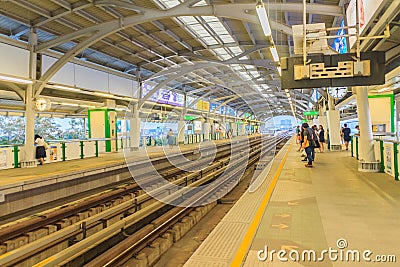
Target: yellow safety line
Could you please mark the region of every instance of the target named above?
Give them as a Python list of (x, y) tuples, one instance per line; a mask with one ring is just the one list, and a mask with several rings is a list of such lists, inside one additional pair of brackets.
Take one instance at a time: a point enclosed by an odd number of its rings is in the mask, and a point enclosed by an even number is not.
[(270, 184), (266, 194), (263, 199), (245, 235), (230, 266), (233, 267), (238, 267), (242, 266), (243, 261), (249, 249), (252, 242), (254, 236), (257, 230), (263, 216), (265, 209), (268, 204), (279, 177), (285, 163), (290, 150), (293, 143), (291, 143), (280, 164), (277, 170), (273, 179)]

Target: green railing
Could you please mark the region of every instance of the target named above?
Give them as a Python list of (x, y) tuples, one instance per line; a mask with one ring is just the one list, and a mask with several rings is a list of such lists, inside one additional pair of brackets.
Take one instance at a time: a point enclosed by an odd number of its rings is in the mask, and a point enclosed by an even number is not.
[(13, 166), (14, 168), (18, 168), (20, 166), (19, 163), (19, 159), (18, 157), (19, 153), (20, 149), (19, 151), (19, 147), (18, 145), (14, 145), (13, 148), (13, 160), (14, 158), (13, 163), (14, 161)]
[[(47, 156), (45, 162), (50, 163), (48, 162), (64, 161), (69, 160), (68, 155), (71, 157), (71, 153), (73, 155), (71, 159), (83, 159), (89, 157), (98, 157), (101, 152), (100, 146), (101, 142), (111, 141), (115, 140), (116, 142), (115, 151), (119, 151), (117, 150), (128, 146), (130, 139), (128, 138), (119, 138), (118, 140), (115, 138), (101, 138), (99, 139), (71, 140), (47, 140), (49, 147), (47, 150)], [(5, 154), (5, 162), (1, 163), (3, 164), (1, 168), (20, 168), (21, 156), (20, 154), (25, 145), (22, 144), (15, 144), (13, 145), (0, 145), (0, 149), (4, 150), (0, 152)], [(10, 160), (6, 159), (12, 156), (12, 165)], [(93, 143), (90, 146), (89, 143)], [(70, 147), (71, 151), (68, 150)], [(87, 147), (89, 149), (84, 149)]]

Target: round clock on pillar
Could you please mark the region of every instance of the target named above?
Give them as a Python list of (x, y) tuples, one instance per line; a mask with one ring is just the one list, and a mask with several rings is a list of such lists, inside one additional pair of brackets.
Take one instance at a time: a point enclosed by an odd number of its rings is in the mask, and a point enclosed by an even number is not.
[(35, 105), (37, 110), (40, 111), (45, 111), (50, 110), (51, 106), (51, 103), (49, 99), (40, 98), (36, 98), (38, 99), (35, 99)]
[(328, 93), (332, 98), (339, 99), (343, 98), (347, 93), (348, 91), (347, 87), (329, 87), (327, 91), (328, 91)]

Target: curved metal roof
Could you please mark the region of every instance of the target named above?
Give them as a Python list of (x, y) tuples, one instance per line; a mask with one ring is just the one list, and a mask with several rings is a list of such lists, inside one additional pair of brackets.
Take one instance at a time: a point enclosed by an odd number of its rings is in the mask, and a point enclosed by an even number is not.
[[(140, 68), (141, 81), (152, 80), (178, 90), (194, 91), (196, 96), (201, 96), (205, 91), (200, 88), (210, 88), (212, 98), (220, 98), (230, 94), (241, 96), (231, 101), (227, 105), (244, 110), (251, 108), (258, 117), (268, 112), (273, 115), (290, 111), (291, 107), (286, 94), (280, 87), (280, 78), (269, 50), (271, 43), (263, 34), (255, 12), (256, 0), (248, 0), (145, 0), (14, 0), (0, 2), (0, 33), (18, 40), (28, 42), (30, 27), (34, 28), (38, 35), (37, 53), (49, 50), (60, 52), (66, 55), (61, 61), (76, 58), (102, 65), (135, 76)], [(272, 30), (272, 37), (281, 57), (291, 55), (293, 50), (293, 40), (291, 36), (291, 25), (302, 23), (302, 2), (297, 0), (280, 0), (266, 3)], [(309, 0), (307, 6), (308, 13), (307, 17), (308, 23), (324, 22), (327, 27), (337, 26), (343, 15), (343, 0)], [(311, 101), (312, 90), (297, 90), (289, 92), (297, 114), (301, 116), (303, 111), (308, 108)], [(46, 82), (46, 77), (41, 76), (42, 81)]]

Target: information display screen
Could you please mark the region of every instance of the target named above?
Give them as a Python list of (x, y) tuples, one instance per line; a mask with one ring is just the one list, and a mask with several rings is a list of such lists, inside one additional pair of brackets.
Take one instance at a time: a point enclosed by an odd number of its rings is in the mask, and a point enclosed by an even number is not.
[[(334, 39), (332, 47), (336, 51), (340, 54), (348, 53), (347, 52), (347, 44), (346, 37), (342, 36)], [(345, 29), (341, 28), (343, 29), (339, 29), (336, 35), (345, 35), (346, 33)], [(344, 27), (345, 26), (344, 21), (345, 20), (342, 20), (340, 26), (340, 27)]]

